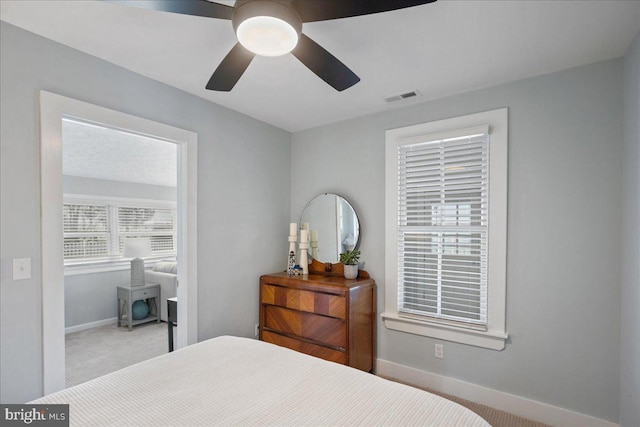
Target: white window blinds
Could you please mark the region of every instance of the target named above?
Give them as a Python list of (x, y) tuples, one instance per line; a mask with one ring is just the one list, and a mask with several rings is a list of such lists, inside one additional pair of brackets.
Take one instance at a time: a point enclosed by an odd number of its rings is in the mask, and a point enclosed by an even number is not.
[(159, 254), (174, 251), (175, 234), (174, 225), (174, 212), (170, 209), (140, 207), (118, 207), (118, 216), (119, 253), (123, 254), (124, 242), (127, 238), (149, 238), (151, 242), (151, 250), (152, 254)]
[(440, 322), (462, 323), (468, 327), (484, 329), (487, 319), (488, 169), (488, 126), (464, 130), (435, 139), (409, 142), (398, 146), (398, 308), (400, 315), (427, 317)]
[(105, 259), (117, 259), (123, 256), (124, 241), (128, 238), (148, 238), (151, 243), (151, 256), (174, 255), (176, 250), (176, 209), (150, 206), (125, 206), (121, 200), (107, 200), (102, 204), (87, 202), (72, 202), (63, 204), (64, 260), (74, 264)]
[(99, 205), (64, 204), (63, 207), (64, 259), (101, 258), (109, 255), (109, 223), (107, 206)]

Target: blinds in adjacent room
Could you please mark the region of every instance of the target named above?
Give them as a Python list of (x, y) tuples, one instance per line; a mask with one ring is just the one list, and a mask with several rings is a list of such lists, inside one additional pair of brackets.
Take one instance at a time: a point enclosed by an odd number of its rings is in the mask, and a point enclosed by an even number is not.
[(101, 204), (84, 201), (63, 203), (64, 259), (75, 264), (85, 262), (92, 262), (101, 260), (122, 258), (124, 245), (124, 241), (128, 238), (149, 238), (151, 243), (151, 256), (175, 255), (176, 247), (176, 208), (149, 206), (127, 206), (118, 200), (108, 200)]
[(149, 238), (151, 242), (151, 250), (152, 254), (174, 251), (174, 215), (172, 209), (167, 209), (140, 207), (118, 207), (118, 216), (119, 253), (123, 253), (124, 241), (128, 238), (138, 238), (142, 237)]
[(463, 323), (468, 327), (483, 328), (487, 321), (488, 174), (488, 126), (462, 130), (433, 139), (433, 137), (400, 145), (398, 151), (398, 310), (404, 316), (425, 316), (437, 321)]
[(107, 211), (107, 206), (100, 205), (63, 204), (64, 259), (101, 258), (109, 255), (109, 226)]

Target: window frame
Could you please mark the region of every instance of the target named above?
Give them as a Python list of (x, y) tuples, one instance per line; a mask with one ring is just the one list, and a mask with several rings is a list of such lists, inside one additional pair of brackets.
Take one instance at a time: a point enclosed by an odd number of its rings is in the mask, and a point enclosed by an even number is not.
[[(506, 260), (507, 238), (508, 108), (494, 110), (404, 127), (386, 130), (385, 155), (385, 310), (381, 316), (387, 328), (414, 334), (497, 350), (503, 350), (508, 336), (506, 332)], [(443, 139), (450, 135), (456, 135), (461, 130), (478, 126), (489, 126), (489, 218), (487, 287), (487, 326), (485, 330), (464, 327), (458, 324), (431, 320), (421, 316), (401, 315), (398, 309), (398, 147), (434, 139)]]
[(145, 258), (145, 262), (152, 263), (160, 260), (175, 259), (177, 255), (177, 201), (160, 200), (87, 195), (63, 193), (63, 204), (103, 205), (107, 205), (107, 220), (110, 224), (107, 231), (110, 256), (106, 257), (64, 260), (64, 276), (113, 271), (130, 269), (130, 259), (113, 253), (114, 249), (118, 244), (119, 233), (117, 219), (113, 214), (120, 207), (135, 207), (171, 209), (173, 217), (173, 225), (174, 251), (156, 254)]

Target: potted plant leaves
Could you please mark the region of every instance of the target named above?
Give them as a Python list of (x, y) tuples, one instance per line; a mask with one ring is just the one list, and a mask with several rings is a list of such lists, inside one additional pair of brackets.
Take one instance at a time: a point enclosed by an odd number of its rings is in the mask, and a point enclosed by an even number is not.
[(353, 279), (357, 278), (358, 274), (358, 264), (361, 251), (353, 249), (355, 250), (348, 250), (340, 254), (340, 261), (344, 266), (344, 277), (348, 279)]

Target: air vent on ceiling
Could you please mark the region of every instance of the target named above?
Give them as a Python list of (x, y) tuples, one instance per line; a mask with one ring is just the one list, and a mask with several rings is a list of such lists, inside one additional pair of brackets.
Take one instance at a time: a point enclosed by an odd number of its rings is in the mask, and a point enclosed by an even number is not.
[(390, 103), (399, 101), (410, 98), (421, 96), (420, 92), (416, 90), (386, 97), (384, 99), (386, 103)]

